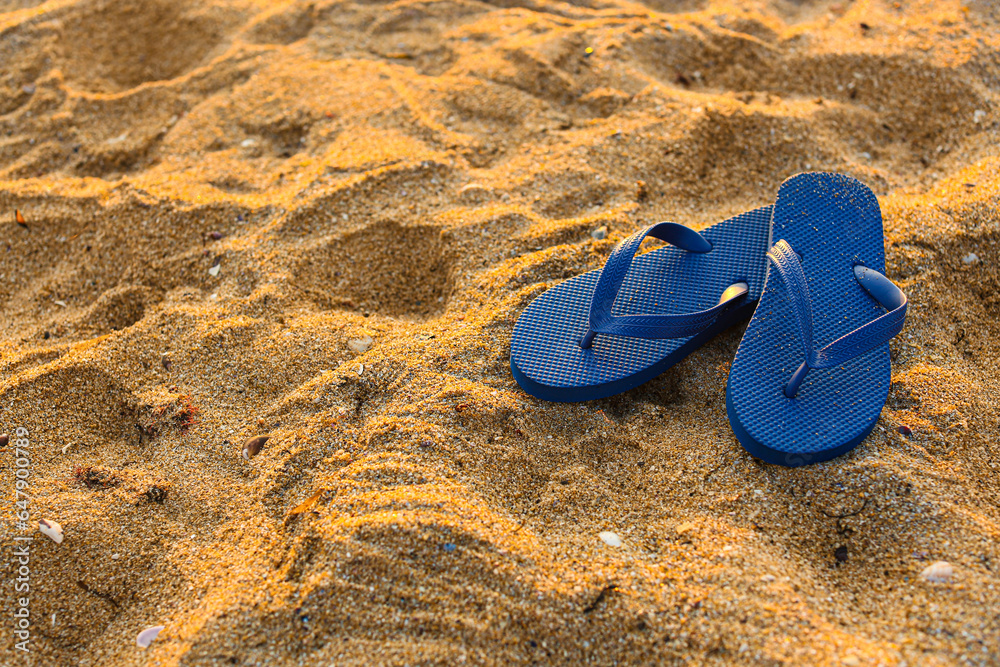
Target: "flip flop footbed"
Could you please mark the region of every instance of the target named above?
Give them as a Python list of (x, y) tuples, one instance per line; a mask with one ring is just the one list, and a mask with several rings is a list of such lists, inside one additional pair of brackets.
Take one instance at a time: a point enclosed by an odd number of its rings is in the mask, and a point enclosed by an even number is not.
[(713, 307), (726, 288), (739, 281), (748, 283), (749, 292), (741, 302), (724, 313), (710, 328), (693, 337), (662, 339), (650, 339), (598, 334), (589, 349), (583, 349), (579, 341), (588, 328), (591, 301), (600, 270), (586, 273), (559, 284), (535, 299), (517, 320), (511, 340), (511, 369), (519, 384), (531, 394), (547, 400), (578, 401), (595, 399), (626, 391), (658, 375), (726, 327), (748, 317), (762, 290), (771, 214), (771, 206), (750, 211), (700, 231), (713, 247), (708, 253), (691, 253), (670, 245), (636, 256), (614, 303), (611, 315), (688, 313)]

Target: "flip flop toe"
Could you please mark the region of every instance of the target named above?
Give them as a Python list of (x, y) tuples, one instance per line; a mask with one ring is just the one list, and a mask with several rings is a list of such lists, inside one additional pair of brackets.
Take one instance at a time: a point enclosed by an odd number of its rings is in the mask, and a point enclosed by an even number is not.
[[(577, 276), (560, 284), (535, 299), (520, 316), (511, 335), (511, 370), (519, 385), (531, 395), (550, 401), (573, 402), (603, 398), (631, 389), (662, 373), (726, 328), (749, 317), (761, 293), (771, 221), (770, 205), (737, 216), (699, 232), (672, 222), (657, 223), (630, 236), (617, 245), (602, 269)], [(637, 256), (638, 247), (647, 236), (672, 244)]]
[(799, 175), (782, 183), (773, 210), (773, 238), (778, 240), (767, 253), (768, 267), (762, 296), (741, 341), (726, 384), (727, 412), (735, 435), (746, 450), (764, 461), (792, 467), (831, 459), (855, 448), (873, 430), (889, 392), (891, 371), (888, 341), (900, 332), (905, 321), (907, 298), (885, 275), (884, 240), (881, 214), (875, 195), (863, 184), (844, 175), (812, 173)]

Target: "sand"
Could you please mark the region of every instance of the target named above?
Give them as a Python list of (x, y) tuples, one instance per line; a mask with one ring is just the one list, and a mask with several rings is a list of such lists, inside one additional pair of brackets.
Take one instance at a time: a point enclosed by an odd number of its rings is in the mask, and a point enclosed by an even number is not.
[[(63, 544), (14, 528), (14, 442), (0, 452), (3, 515), (3, 665), (749, 664), (935, 665), (1000, 663), (1000, 448), (998, 444), (1000, 12), (992, 0), (664, 0), (308, 2), (135, 0), (0, 0), (0, 432), (30, 431), (30, 517), (62, 524)], [(907, 328), (893, 343), (893, 387), (875, 432), (851, 455), (793, 471), (756, 462), (737, 444), (726, 418), (723, 388), (742, 330), (732, 329), (659, 378), (620, 397), (577, 405), (548, 404), (521, 393), (508, 370), (512, 323), (530, 300), (562, 279), (599, 267), (616, 242), (645, 224), (670, 219), (699, 228), (772, 200), (783, 178), (807, 170), (840, 171), (865, 181), (878, 194), (885, 220), (888, 275), (910, 294)], [(32, 535), (29, 656), (14, 648), (14, 535)], [(954, 566), (950, 582), (927, 582), (919, 574), (939, 559)], [(135, 646), (136, 634), (155, 624), (166, 627), (146, 650)], [(244, 440), (271, 436), (256, 458), (241, 458)], [(597, 537), (604, 530), (621, 537), (617, 548)]]

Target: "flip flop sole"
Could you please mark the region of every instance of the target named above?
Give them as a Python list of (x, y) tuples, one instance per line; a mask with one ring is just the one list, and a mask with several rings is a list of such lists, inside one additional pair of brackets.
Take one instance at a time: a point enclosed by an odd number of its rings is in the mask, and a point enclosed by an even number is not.
[(580, 347), (580, 338), (587, 331), (591, 298), (601, 271), (593, 271), (565, 281), (536, 298), (518, 318), (511, 340), (511, 371), (525, 392), (547, 401), (574, 402), (603, 398), (634, 388), (667, 370), (721, 331), (749, 317), (762, 289), (771, 220), (770, 205), (737, 216), (699, 232), (714, 245), (709, 253), (689, 253), (669, 245), (635, 257), (612, 311), (614, 315), (639, 313), (660, 314), (692, 312), (714, 306), (725, 289), (736, 282), (746, 282), (750, 289), (743, 302), (724, 312), (709, 328), (690, 338), (649, 339), (599, 334), (587, 350)]
[(780, 465), (787, 467), (798, 467), (830, 460), (848, 452), (852, 450), (864, 441), (874, 428), (878, 421), (879, 415), (875, 416), (857, 435), (841, 445), (814, 452), (789, 452), (772, 448), (758, 441), (745, 430), (734, 411), (730, 390), (727, 385), (726, 394), (726, 408), (732, 430), (743, 447), (753, 456), (768, 463)]
[[(888, 343), (832, 368), (811, 370), (793, 399), (784, 395), (785, 384), (803, 361), (804, 352), (795, 315), (776, 270), (768, 269), (762, 296), (740, 343), (727, 383), (727, 411), (734, 434), (748, 452), (768, 462), (792, 467), (827, 460), (848, 452), (864, 440), (876, 424), (888, 394), (891, 372)], [(884, 241), (881, 215), (876, 198), (864, 184), (843, 175), (814, 173), (796, 176), (782, 184), (774, 207), (773, 240), (785, 240), (800, 255), (813, 305), (813, 327), (816, 344), (830, 343), (885, 312), (859, 285), (852, 270), (858, 263), (884, 273)]]

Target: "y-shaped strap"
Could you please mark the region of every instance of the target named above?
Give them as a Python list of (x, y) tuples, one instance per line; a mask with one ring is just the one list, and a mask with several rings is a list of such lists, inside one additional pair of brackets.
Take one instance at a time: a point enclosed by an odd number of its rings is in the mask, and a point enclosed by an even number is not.
[(708, 309), (691, 313), (673, 314), (612, 316), (611, 310), (635, 255), (643, 240), (649, 236), (665, 241), (689, 252), (706, 253), (712, 250), (712, 244), (700, 234), (680, 224), (669, 222), (661, 222), (636, 233), (620, 242), (609, 257), (600, 274), (591, 303), (589, 328), (580, 341), (581, 347), (589, 349), (597, 333), (652, 339), (685, 337), (695, 335), (708, 327), (727, 306), (748, 292), (747, 283), (735, 283), (724, 291), (717, 305)]
[(810, 369), (831, 368), (868, 352), (888, 342), (900, 332), (904, 324), (907, 306), (907, 297), (900, 289), (879, 272), (857, 264), (853, 271), (858, 283), (888, 312), (848, 333), (826, 346), (817, 350), (813, 341), (812, 308), (806, 278), (799, 256), (785, 240), (779, 240), (769, 251), (767, 255), (772, 265), (777, 271), (796, 316), (805, 352), (805, 360), (793, 374), (784, 388), (785, 395), (790, 398), (794, 397)]

